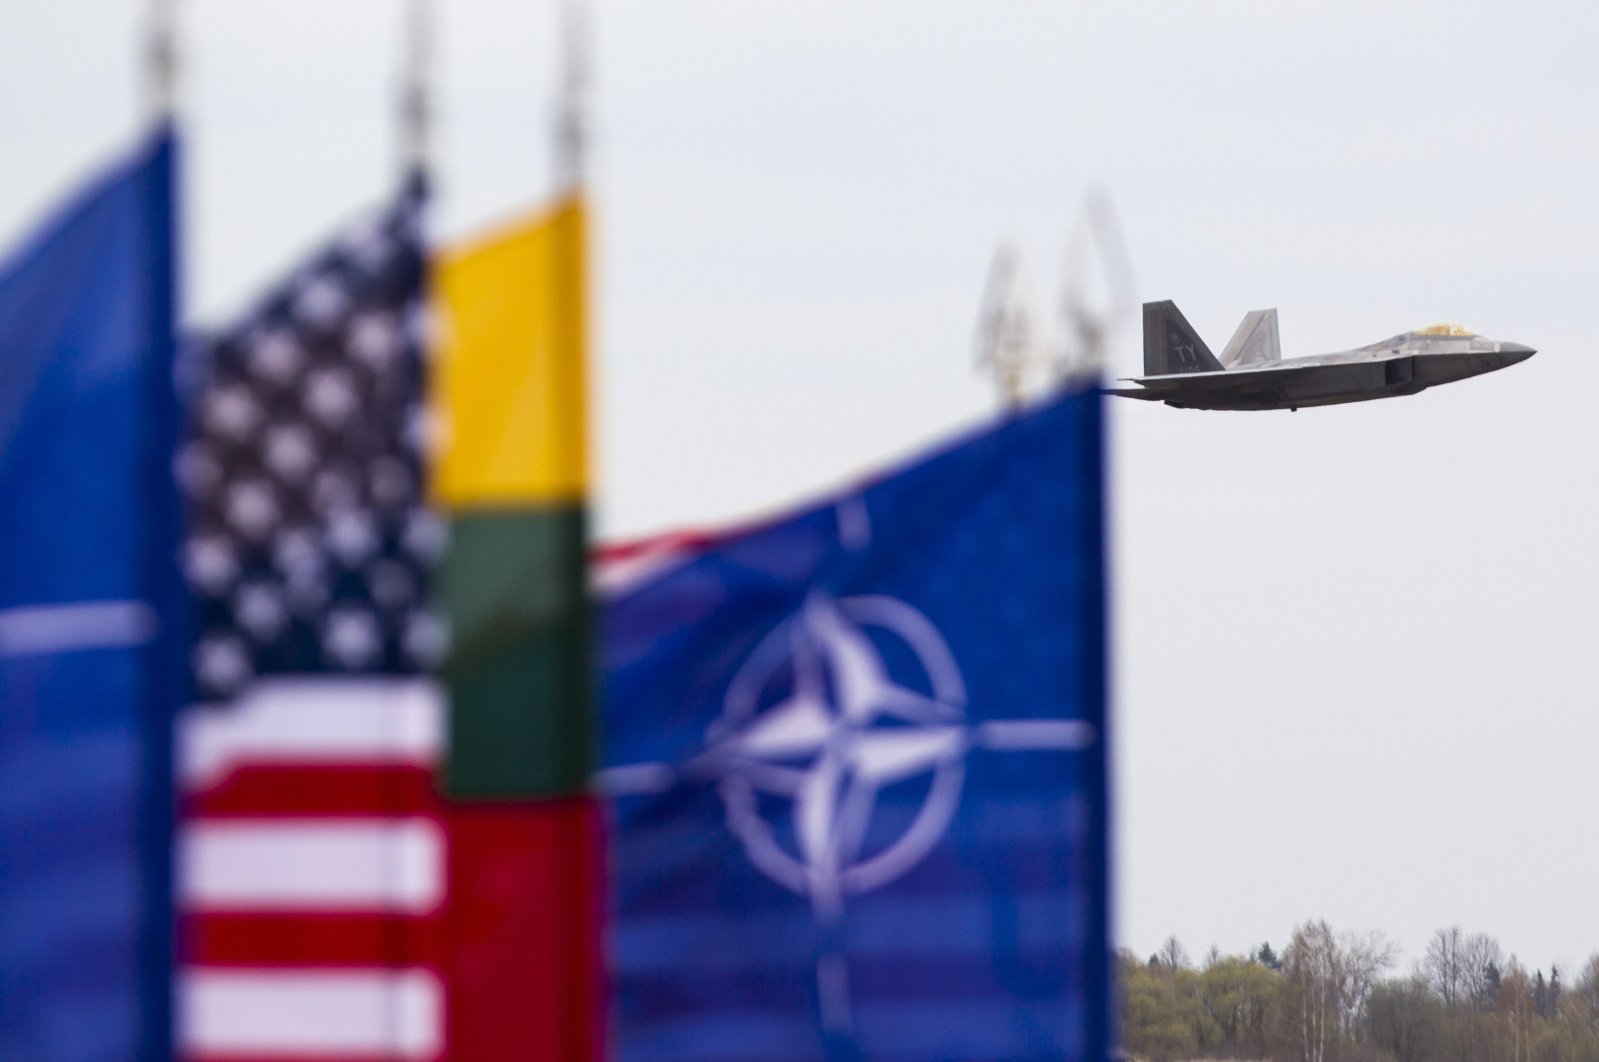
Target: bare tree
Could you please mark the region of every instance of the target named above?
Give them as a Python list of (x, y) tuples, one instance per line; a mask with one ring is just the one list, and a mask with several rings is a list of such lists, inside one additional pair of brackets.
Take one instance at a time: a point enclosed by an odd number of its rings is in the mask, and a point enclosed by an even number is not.
[(1294, 931), (1284, 955), (1284, 970), (1293, 991), (1292, 1024), (1299, 1041), (1301, 1062), (1324, 1062), (1329, 1041), (1337, 1033), (1337, 973), (1336, 940), (1325, 920), (1305, 924)]
[(1491, 1009), (1505, 963), (1502, 949), (1496, 939), (1486, 934), (1478, 933), (1466, 939), (1462, 953), (1463, 967), (1463, 988), (1467, 998), (1480, 1006)]
[(1290, 1025), (1299, 1043), (1301, 1062), (1324, 1062), (1340, 1039), (1354, 1034), (1378, 975), (1393, 962), (1396, 948), (1377, 933), (1335, 935), (1326, 921), (1319, 920), (1297, 927), (1284, 955), (1284, 971), (1290, 987)]
[(1398, 948), (1378, 931), (1365, 934), (1344, 933), (1340, 938), (1343, 969), (1342, 994), (1342, 1015), (1344, 1029), (1352, 1033), (1361, 1019), (1367, 1002), (1380, 974), (1394, 963)]
[(1425, 958), (1422, 963), (1422, 972), (1429, 984), (1448, 1006), (1454, 1007), (1463, 997), (1465, 977), (1464, 967), (1465, 935), (1459, 925), (1436, 930), (1429, 942)]
[(1509, 1036), (1511, 1051), (1510, 1062), (1527, 1062), (1531, 1057), (1531, 1043), (1536, 1012), (1532, 983), (1521, 964), (1512, 956), (1503, 975), (1498, 1007), (1503, 1016)]
[(1576, 1000), (1575, 1009), (1590, 1030), (1599, 1032), (1599, 953), (1590, 957), (1570, 994)]
[(1186, 969), (1190, 964), (1190, 957), (1178, 939), (1174, 935), (1167, 938), (1156, 953), (1155, 957), (1159, 964), (1170, 970)]

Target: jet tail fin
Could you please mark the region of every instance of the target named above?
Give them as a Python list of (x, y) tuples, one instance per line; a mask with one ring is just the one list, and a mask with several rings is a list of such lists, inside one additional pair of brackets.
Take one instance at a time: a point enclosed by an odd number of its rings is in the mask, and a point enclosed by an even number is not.
[(1221, 355), (1220, 360), (1222, 367), (1229, 369), (1257, 366), (1281, 360), (1277, 313), (1275, 309), (1252, 311), (1246, 315)]
[(1143, 304), (1144, 320), (1145, 374), (1150, 376), (1213, 371), (1220, 371), (1223, 367), (1171, 300)]

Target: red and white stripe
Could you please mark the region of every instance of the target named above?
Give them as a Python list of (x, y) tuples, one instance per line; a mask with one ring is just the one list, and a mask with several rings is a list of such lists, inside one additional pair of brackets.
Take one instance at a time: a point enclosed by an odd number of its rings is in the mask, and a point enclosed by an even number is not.
[(443, 743), (441, 697), (431, 680), (387, 677), (327, 678), (263, 679), (227, 708), (193, 710), (186, 715), (180, 748), (187, 817), (179, 857), (184, 911), (180, 1015), (183, 1056), (193, 1062), (307, 1062), (311, 1060), (432, 1062), (443, 1055), (442, 945), (446, 842), (432, 776)]

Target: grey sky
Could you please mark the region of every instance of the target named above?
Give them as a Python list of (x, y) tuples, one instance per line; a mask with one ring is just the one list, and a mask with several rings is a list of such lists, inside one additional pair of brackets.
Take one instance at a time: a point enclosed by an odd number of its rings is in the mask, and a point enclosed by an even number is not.
[[(1412, 398), (1294, 413), (1201, 413), (1123, 402), (1113, 415), (1121, 940), (1144, 954), (1173, 932), (1195, 953), (1281, 942), (1298, 920), (1386, 931), (1417, 957), (1433, 927), (1453, 922), (1495, 934), (1528, 964), (1573, 966), (1599, 947), (1594, 687), (1599, 363), (1597, 359), (1599, 12), (1592, 4), (1230, 3), (1185, 4), (598, 2), (595, 133), (603, 531), (614, 536), (719, 520), (793, 501), (986, 413), (991, 394), (969, 365), (976, 306), (996, 240), (1016, 237), (1051, 308), (1063, 246), (1091, 181), (1108, 186), (1118, 206), (1144, 298), (1174, 298), (1217, 350), (1247, 309), (1278, 306), (1286, 354), (1346, 348), (1443, 318), (1541, 349), (1528, 364)], [(190, 0), (190, 302), (201, 317), (224, 313), (392, 181), (396, 0)], [(135, 128), (132, 0), (8, 0), (0, 9), (0, 231), (8, 242), (56, 192)], [(457, 235), (548, 190), (555, 20), (544, 0), (452, 0), (444, 25), (440, 231)], [(1131, 328), (1115, 354), (1121, 376), (1139, 367)]]

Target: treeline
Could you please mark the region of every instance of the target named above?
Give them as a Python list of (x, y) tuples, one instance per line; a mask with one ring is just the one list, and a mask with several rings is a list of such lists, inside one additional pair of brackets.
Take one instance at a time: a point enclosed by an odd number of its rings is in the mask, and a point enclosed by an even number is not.
[(1322, 920), (1299, 926), (1280, 955), (1265, 943), (1253, 955), (1221, 955), (1215, 949), (1196, 965), (1174, 937), (1146, 959), (1125, 951), (1120, 954), (1121, 1040), (1126, 1057), (1147, 1062), (1184, 1062), (1196, 1059), (1269, 1060), (1273, 1062), (1599, 1062), (1599, 953), (1569, 980), (1560, 968), (1528, 970), (1513, 956), (1506, 958), (1496, 939), (1452, 927), (1435, 932), (1422, 959), (1408, 975), (1392, 975), (1398, 949), (1379, 934), (1336, 933)]

